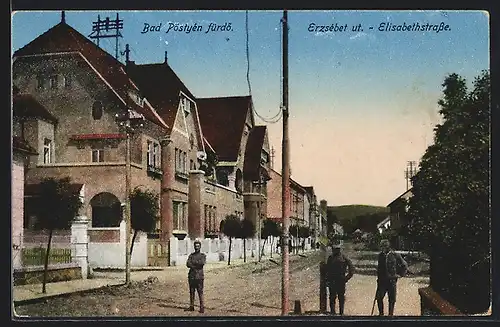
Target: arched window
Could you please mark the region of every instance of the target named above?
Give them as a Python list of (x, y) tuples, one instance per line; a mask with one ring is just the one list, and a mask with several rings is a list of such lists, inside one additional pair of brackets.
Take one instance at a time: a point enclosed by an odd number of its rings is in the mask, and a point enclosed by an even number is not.
[(242, 192), (243, 188), (243, 175), (241, 170), (239, 169), (238, 168), (236, 172), (235, 183), (235, 187), (238, 192)]
[(117, 197), (111, 193), (103, 192), (96, 195), (90, 200), (90, 204), (92, 208), (92, 227), (118, 227), (122, 219), (122, 215), (121, 204)]
[(103, 105), (101, 101), (96, 100), (93, 104), (92, 107), (92, 116), (94, 120), (100, 120), (103, 114)]
[(217, 169), (216, 172), (217, 183), (224, 186), (228, 186), (229, 184), (228, 173), (226, 170), (222, 169)]

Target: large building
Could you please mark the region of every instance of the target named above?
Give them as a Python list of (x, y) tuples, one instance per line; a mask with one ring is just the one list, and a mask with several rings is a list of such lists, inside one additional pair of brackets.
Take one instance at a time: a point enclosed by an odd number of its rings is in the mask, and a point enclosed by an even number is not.
[[(100, 242), (116, 242), (121, 236), (104, 228), (118, 226), (122, 220), (126, 194), (125, 178), (126, 174), (127, 133), (116, 117), (144, 117), (143, 123), (130, 130), (131, 188), (149, 189), (160, 195), (160, 211), (156, 229), (149, 234), (151, 246), (168, 241), (172, 236), (198, 238), (217, 235), (221, 221), (227, 214), (234, 214), (257, 223), (257, 214), (266, 215), (266, 183), (269, 177), (269, 147), (266, 126), (255, 126), (252, 99), (248, 97), (197, 99), (182, 82), (166, 61), (155, 64), (139, 65), (127, 58), (124, 65), (63, 21), (13, 53), (13, 82), (18, 87), (20, 96), (32, 98), (46, 110), (46, 115), (23, 123), (19, 128), (27, 143), (37, 151), (26, 172), (27, 183), (35, 185), (47, 177), (70, 177), (74, 183), (85, 186), (83, 213), (90, 218), (90, 240)], [(163, 259), (163, 264), (168, 261), (166, 253), (157, 253)]]

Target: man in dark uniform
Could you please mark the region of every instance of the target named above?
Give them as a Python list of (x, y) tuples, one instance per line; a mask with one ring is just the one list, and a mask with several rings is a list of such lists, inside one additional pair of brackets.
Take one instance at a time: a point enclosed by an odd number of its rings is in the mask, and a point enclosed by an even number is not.
[(199, 312), (204, 314), (204, 300), (203, 293), (204, 273), (203, 268), (206, 262), (206, 255), (200, 251), (201, 249), (201, 243), (198, 239), (194, 243), (194, 252), (190, 254), (187, 260), (186, 264), (189, 269), (188, 278), (189, 287), (190, 295), (190, 304), (189, 311), (194, 311), (194, 304), (195, 290), (198, 294), (200, 304), (200, 308)]
[(335, 307), (335, 302), (337, 296), (339, 300), (339, 314), (343, 316), (344, 311), (346, 283), (354, 276), (354, 266), (349, 258), (341, 252), (341, 246), (335, 243), (332, 247), (332, 255), (330, 255), (327, 261), (327, 273), (326, 275), (329, 292), (330, 310), (332, 314), (336, 314)]
[(398, 274), (398, 266), (403, 267), (403, 271), (406, 271), (408, 267), (406, 262), (401, 255), (391, 250), (389, 240), (385, 239), (380, 242), (381, 253), (379, 253), (377, 271), (377, 285), (376, 298), (378, 307), (379, 315), (384, 316), (384, 309), (383, 300), (386, 293), (388, 294), (389, 312), (389, 316), (393, 316), (396, 299), (396, 295)]

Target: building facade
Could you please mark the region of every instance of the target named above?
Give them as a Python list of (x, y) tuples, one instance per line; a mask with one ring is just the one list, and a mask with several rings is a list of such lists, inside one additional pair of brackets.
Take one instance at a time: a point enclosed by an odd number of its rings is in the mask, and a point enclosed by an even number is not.
[[(118, 242), (121, 235), (106, 229), (118, 227), (123, 218), (123, 209), (126, 202), (126, 133), (116, 117), (131, 116), (144, 118), (130, 135), (131, 174), (131, 188), (148, 189), (160, 195), (160, 213), (156, 228), (150, 232), (151, 252), (161, 257), (160, 264), (167, 262), (168, 253), (156, 250), (157, 244), (162, 250), (171, 237), (203, 238), (218, 236), (220, 221), (230, 214), (251, 220), (257, 225), (259, 213), (265, 217), (267, 213), (266, 184), (269, 177), (269, 145), (266, 126), (255, 126), (252, 99), (248, 97), (197, 99), (183, 83), (167, 62), (139, 65), (127, 58), (124, 65), (63, 21), (15, 52), (13, 58), (13, 82), (18, 87), (20, 98), (30, 98), (45, 109), (44, 113), (15, 125), (16, 133), (22, 134), (38, 153), (33, 155), (26, 173), (27, 183), (35, 185), (48, 177), (70, 177), (74, 183), (86, 186), (82, 214), (90, 218), (89, 240), (97, 242)], [(24, 210), (29, 219), (29, 210)]]

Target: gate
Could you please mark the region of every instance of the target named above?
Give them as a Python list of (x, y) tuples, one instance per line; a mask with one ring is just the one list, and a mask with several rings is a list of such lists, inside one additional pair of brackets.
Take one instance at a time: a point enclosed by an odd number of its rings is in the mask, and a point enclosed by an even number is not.
[(160, 241), (160, 239), (148, 239), (147, 243), (148, 247), (148, 266), (164, 267), (169, 265), (169, 241)]

